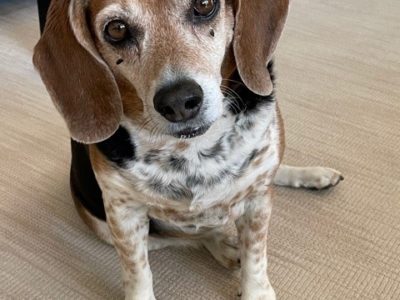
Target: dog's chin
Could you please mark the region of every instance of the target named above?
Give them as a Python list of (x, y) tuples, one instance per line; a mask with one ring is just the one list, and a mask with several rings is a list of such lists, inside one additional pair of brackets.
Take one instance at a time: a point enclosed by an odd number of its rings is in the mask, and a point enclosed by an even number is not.
[(211, 126), (211, 124), (206, 125), (194, 127), (188, 127), (182, 130), (175, 132), (170, 133), (170, 135), (176, 138), (183, 139), (189, 139), (197, 137), (203, 135), (208, 131)]

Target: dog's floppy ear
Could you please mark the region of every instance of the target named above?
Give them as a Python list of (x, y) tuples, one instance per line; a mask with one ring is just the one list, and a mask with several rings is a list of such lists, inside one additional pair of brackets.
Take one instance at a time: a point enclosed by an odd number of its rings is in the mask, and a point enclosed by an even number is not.
[(237, 0), (235, 28), (233, 44), (234, 54), (238, 70), (242, 80), (251, 91), (262, 96), (268, 95), (272, 92), (273, 86), (267, 67), (282, 31), (288, 11), (289, 4), (289, 0)]
[(114, 77), (109, 68), (99, 55), (94, 44), (87, 22), (86, 14), (87, 8), (87, 0), (53, 0), (50, 7), (44, 32), (34, 51), (33, 61), (40, 74), (55, 105), (67, 123), (72, 138), (79, 142), (86, 143), (96, 143), (108, 138), (117, 130), (122, 114), (122, 105), (118, 88)]

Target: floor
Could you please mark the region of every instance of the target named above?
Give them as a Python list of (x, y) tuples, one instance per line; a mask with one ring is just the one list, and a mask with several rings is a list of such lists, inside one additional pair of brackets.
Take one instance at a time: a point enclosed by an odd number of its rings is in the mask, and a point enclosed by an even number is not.
[[(345, 181), (335, 189), (318, 192), (281, 188), (276, 190), (273, 215), (269, 238), (269, 274), (279, 299), (288, 300), (332, 299), (393, 300), (400, 299), (400, 26), (400, 1), (396, 0), (304, 0), (293, 1), (288, 23), (276, 55), (279, 86), (278, 96), (285, 119), (287, 134), (286, 162), (297, 165), (322, 165), (337, 168), (345, 174)], [(68, 187), (69, 149), (68, 135), (63, 122), (53, 107), (45, 90), (31, 63), (32, 49), (39, 36), (36, 8), (32, 1), (24, 0), (0, 1), (0, 269), (0, 299), (123, 299), (118, 261), (114, 249), (97, 240), (81, 222), (73, 207)], [(205, 251), (187, 249), (168, 249), (151, 253), (150, 260), (154, 275), (157, 299), (235, 299), (237, 276), (218, 266)]]

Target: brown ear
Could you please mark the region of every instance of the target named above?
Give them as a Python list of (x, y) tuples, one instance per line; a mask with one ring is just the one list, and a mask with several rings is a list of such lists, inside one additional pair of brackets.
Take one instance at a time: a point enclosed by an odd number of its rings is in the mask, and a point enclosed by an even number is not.
[(117, 130), (122, 114), (122, 105), (118, 88), (115, 79), (110, 70), (98, 53), (94, 44), (87, 24), (86, 11), (86, 1), (66, 0), (53, 0), (50, 7), (43, 35), (34, 50), (33, 63), (38, 70), (56, 107), (66, 121), (72, 138), (79, 142), (88, 143), (95, 143), (107, 139)]
[(289, 4), (289, 0), (238, 0), (235, 29), (233, 44), (234, 53), (238, 70), (242, 80), (251, 91), (259, 95), (268, 95), (272, 92), (273, 86), (271, 78), (267, 68), (267, 64), (270, 60), (282, 31), (288, 11)]

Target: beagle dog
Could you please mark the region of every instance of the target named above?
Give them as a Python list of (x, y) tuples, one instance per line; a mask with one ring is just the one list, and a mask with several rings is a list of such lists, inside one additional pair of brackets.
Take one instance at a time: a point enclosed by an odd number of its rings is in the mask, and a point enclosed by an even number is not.
[[(55, 105), (65, 120), (72, 138), (71, 190), (78, 211), (84, 222), (102, 239), (113, 245), (118, 253), (122, 267), (126, 299), (146, 300), (155, 299), (148, 250), (177, 245), (204, 246), (219, 263), (228, 268), (241, 268), (241, 296), (243, 300), (276, 299), (267, 274), (267, 234), (271, 211), (271, 195), (274, 184), (278, 185), (321, 189), (335, 185), (343, 178), (337, 170), (319, 167), (302, 168), (280, 165), (284, 150), (284, 128), (275, 95), (272, 56), (287, 17), (289, 0), (52, 0), (44, 32), (35, 48), (33, 60)], [(229, 221), (235, 221), (239, 237), (228, 236), (225, 229)]]

